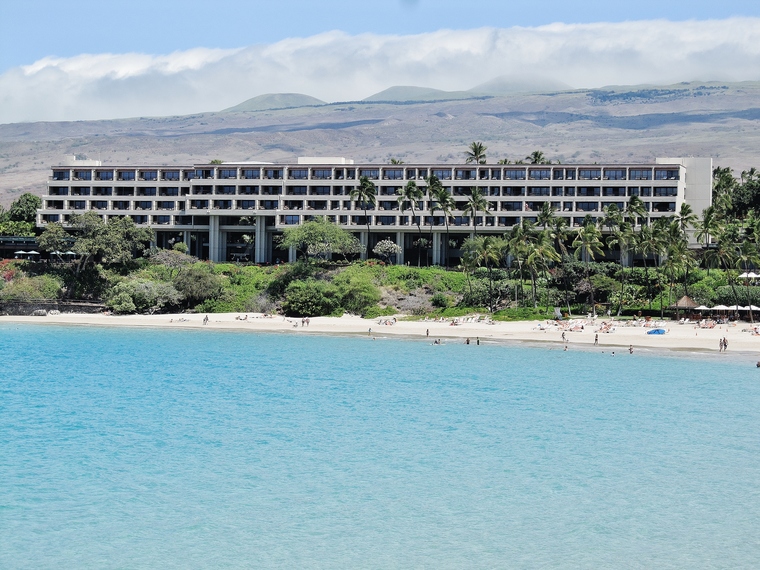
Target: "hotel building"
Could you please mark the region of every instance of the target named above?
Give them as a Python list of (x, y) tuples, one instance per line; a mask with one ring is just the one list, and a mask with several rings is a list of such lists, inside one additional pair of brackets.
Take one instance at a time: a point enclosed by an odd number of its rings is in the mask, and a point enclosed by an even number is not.
[[(478, 187), (487, 200), (489, 212), (475, 217), (478, 235), (501, 235), (523, 220), (534, 221), (546, 201), (558, 216), (565, 217), (571, 228), (579, 226), (587, 215), (600, 218), (605, 207), (613, 203), (622, 211), (631, 196), (639, 196), (647, 208), (648, 220), (675, 215), (686, 201), (698, 216), (711, 202), (712, 158), (663, 158), (649, 164), (509, 164), (356, 164), (344, 158), (301, 157), (294, 163), (280, 164), (239, 162), (169, 166), (106, 166), (97, 161), (71, 159), (52, 168), (36, 221), (41, 228), (52, 221), (67, 224), (72, 214), (94, 211), (106, 220), (129, 215), (137, 224), (155, 229), (157, 247), (169, 247), (178, 241), (187, 243), (193, 255), (214, 261), (248, 260), (259, 263), (293, 260), (296, 252), (278, 250), (275, 238), (285, 229), (322, 215), (357, 236), (370, 252), (380, 239), (391, 239), (404, 248), (396, 262), (416, 260), (417, 221), (408, 209), (402, 213), (396, 194), (411, 179), (425, 190), (425, 178), (434, 174), (454, 198), (456, 208), (449, 220), (450, 239), (457, 243), (448, 250), (453, 262), (459, 257), (458, 245), (473, 232), (473, 220), (464, 214), (469, 193)], [(432, 248), (426, 250), (432, 264), (444, 264), (445, 219), (440, 211), (432, 211), (428, 192), (414, 210), (427, 237), (432, 233)], [(349, 196), (364, 175), (376, 185), (377, 203), (367, 211), (371, 232), (368, 237), (364, 208)]]

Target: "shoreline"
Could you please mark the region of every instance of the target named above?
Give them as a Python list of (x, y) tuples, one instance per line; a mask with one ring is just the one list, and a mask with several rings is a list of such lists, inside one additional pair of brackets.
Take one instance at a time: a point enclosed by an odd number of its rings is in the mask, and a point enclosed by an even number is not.
[[(455, 327), (449, 322), (425, 321), (398, 321), (393, 324), (381, 324), (394, 321), (391, 317), (367, 319), (355, 316), (309, 318), (309, 325), (302, 325), (301, 319), (278, 316), (265, 317), (259, 314), (243, 313), (209, 313), (208, 324), (202, 324), (206, 314), (108, 315), (100, 314), (67, 313), (42, 317), (28, 316), (0, 316), (0, 323), (141, 328), (303, 334), (318, 334), (410, 339), (431, 342), (438, 338), (444, 343), (464, 343), (468, 337), (473, 345), (478, 337), (483, 344), (519, 345), (563, 348), (562, 329), (550, 321), (478, 322), (463, 322)], [(663, 335), (647, 335), (647, 328), (636, 326), (625, 326), (623, 321), (598, 318), (593, 322), (585, 319), (574, 321), (576, 330), (564, 330), (568, 349), (628, 354), (629, 346), (633, 346), (634, 354), (664, 354), (705, 357), (729, 355), (742, 360), (760, 359), (760, 338), (742, 330), (750, 328), (748, 323), (718, 325), (711, 329), (696, 328), (694, 323), (666, 322), (664, 326), (668, 332)], [(724, 337), (730, 342), (727, 353), (718, 352), (719, 340)], [(607, 323), (609, 332), (597, 332)], [(595, 335), (599, 337), (599, 345), (594, 345)], [(579, 330), (579, 322), (585, 326)]]

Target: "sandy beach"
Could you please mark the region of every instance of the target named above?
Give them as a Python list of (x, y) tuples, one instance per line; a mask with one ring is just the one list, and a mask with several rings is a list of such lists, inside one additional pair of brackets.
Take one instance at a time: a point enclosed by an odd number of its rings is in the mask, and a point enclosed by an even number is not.
[[(430, 320), (396, 320), (387, 317), (368, 319), (346, 315), (340, 318), (326, 317), (314, 317), (306, 324), (301, 319), (236, 313), (208, 314), (208, 323), (204, 324), (205, 314), (116, 315), (64, 313), (42, 317), (24, 316), (1, 316), (0, 323), (18, 323), (182, 329), (221, 330), (307, 334), (361, 335), (373, 338), (404, 337), (430, 341), (440, 338), (442, 343), (464, 342), (468, 337), (474, 345), (478, 339), (485, 344), (502, 343), (552, 343), (561, 347), (565, 343), (570, 351), (578, 349), (625, 352), (633, 345), (634, 352), (671, 351), (719, 354), (719, 339), (726, 338), (728, 342), (728, 353), (760, 356), (760, 337), (752, 334), (749, 323), (718, 324), (711, 328), (700, 328), (697, 324), (668, 321), (661, 323), (667, 334), (658, 335), (646, 334), (651, 328), (627, 325), (625, 321), (598, 318), (594, 320), (578, 319), (556, 324), (552, 321), (493, 322), (471, 322), (467, 319), (461, 319), (455, 324)], [(598, 335), (598, 346), (594, 341)]]

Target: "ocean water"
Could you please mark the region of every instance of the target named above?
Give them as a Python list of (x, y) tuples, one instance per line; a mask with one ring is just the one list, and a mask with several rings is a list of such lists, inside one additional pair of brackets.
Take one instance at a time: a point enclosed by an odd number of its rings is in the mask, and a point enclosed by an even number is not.
[(540, 348), (451, 344), (436, 347), (420, 341), (198, 331), (129, 330), (1, 324), (0, 335), (0, 568), (435, 568), (758, 568), (760, 555), (760, 371), (743, 361), (563, 351)]

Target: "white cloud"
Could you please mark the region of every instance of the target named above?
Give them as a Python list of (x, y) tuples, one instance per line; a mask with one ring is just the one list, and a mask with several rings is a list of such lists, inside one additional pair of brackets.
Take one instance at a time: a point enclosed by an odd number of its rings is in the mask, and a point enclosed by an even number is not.
[(676, 22), (658, 20), (617, 23), (555, 24), (533, 28), (450, 30), (407, 36), (364, 34), (353, 36), (338, 31), (233, 50), (198, 48), (166, 55), (128, 54), (87, 54), (69, 58), (46, 58), (0, 75), (0, 122), (82, 119), (179, 114), (223, 109), (260, 94), (274, 92), (301, 92), (329, 101), (357, 100), (394, 85), (415, 85), (450, 90), (467, 89), (501, 75), (542, 77), (580, 88), (619, 84), (657, 83), (664, 84), (694, 80), (760, 80), (760, 18), (734, 18), (725, 20)]

